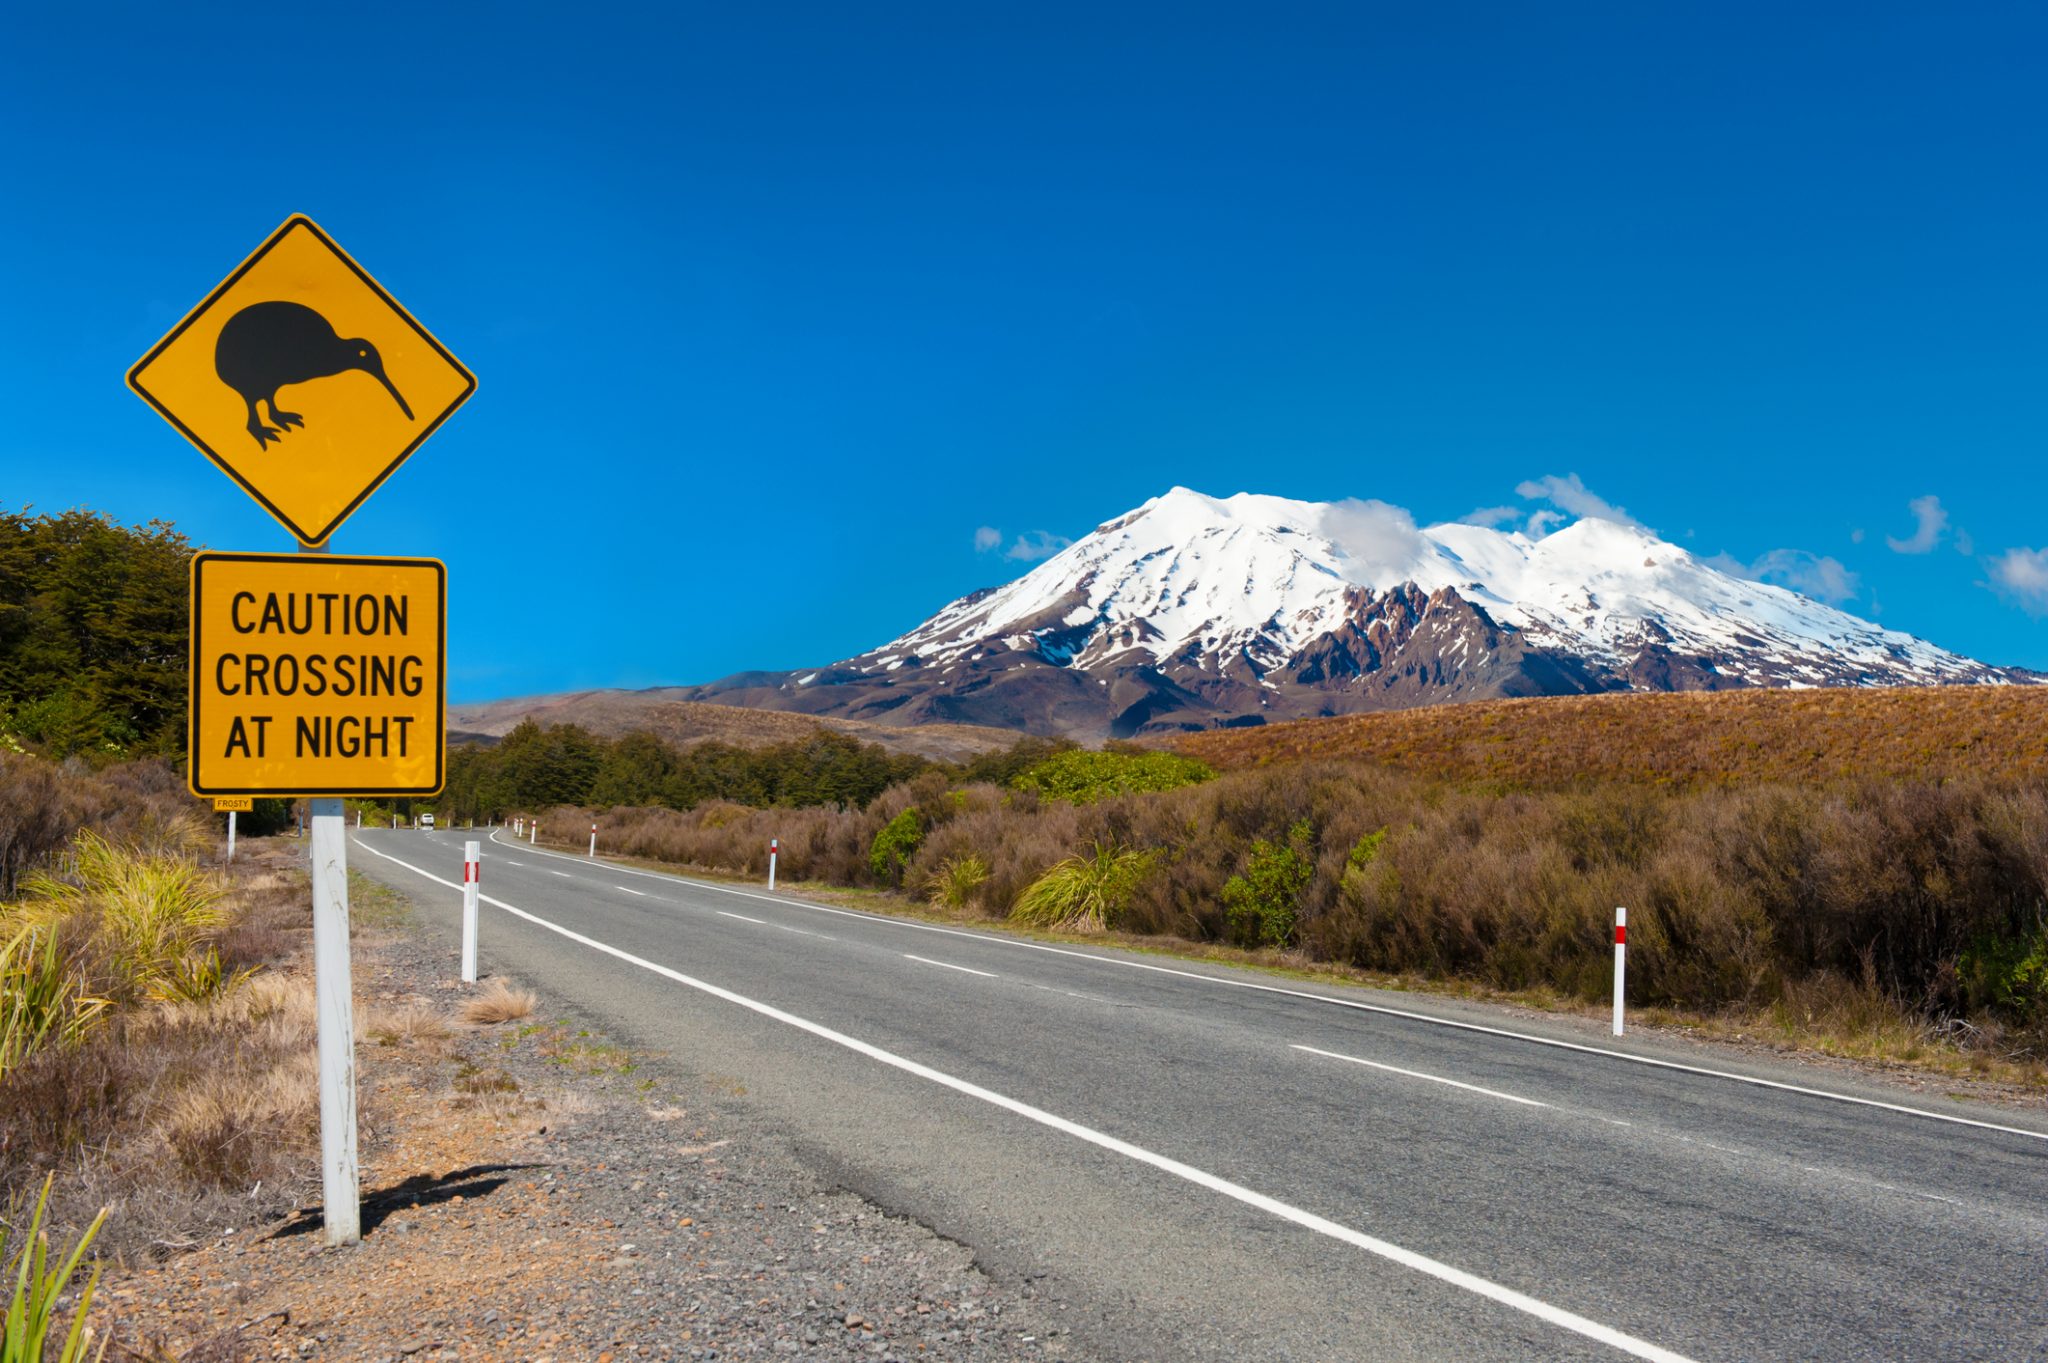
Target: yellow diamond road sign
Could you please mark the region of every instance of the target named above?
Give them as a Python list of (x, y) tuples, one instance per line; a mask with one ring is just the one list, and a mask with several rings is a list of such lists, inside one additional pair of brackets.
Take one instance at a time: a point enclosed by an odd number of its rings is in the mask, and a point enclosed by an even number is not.
[(444, 785), (445, 567), (437, 560), (201, 552), (191, 562), (189, 736), (189, 787), (200, 796), (432, 796)]
[(293, 216), (129, 371), (128, 384), (300, 540), (317, 546), (323, 542), (475, 389), (475, 377), (322, 230), (304, 216)]

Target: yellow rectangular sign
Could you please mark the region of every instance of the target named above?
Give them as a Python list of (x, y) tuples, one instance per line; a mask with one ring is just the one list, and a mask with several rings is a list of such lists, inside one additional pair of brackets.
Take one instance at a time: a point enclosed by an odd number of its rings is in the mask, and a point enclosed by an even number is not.
[(216, 797), (212, 803), (214, 812), (253, 812), (254, 797), (245, 796), (241, 797)]
[(202, 552), (192, 560), (189, 707), (189, 785), (197, 796), (421, 796), (439, 793), (445, 780), (445, 566), (438, 560)]

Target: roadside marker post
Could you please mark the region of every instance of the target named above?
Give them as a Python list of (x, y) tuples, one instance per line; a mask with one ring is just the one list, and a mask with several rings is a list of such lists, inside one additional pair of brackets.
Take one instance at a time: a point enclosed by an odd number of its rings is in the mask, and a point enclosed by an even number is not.
[(529, 826), (529, 842), (532, 846), (537, 843), (537, 830), (538, 826), (537, 821)]
[(1626, 907), (1617, 907), (1615, 911), (1614, 950), (1614, 981), (1612, 1034), (1618, 1038), (1624, 1033), (1625, 968), (1626, 938)]
[(299, 555), (201, 552), (191, 560), (187, 786), (199, 797), (281, 797), (303, 801), (296, 831), (310, 838), (325, 1242), (340, 1247), (361, 1239), (344, 797), (433, 796), (444, 788), (445, 568), (434, 560), (337, 558), (326, 549), (333, 532), (472, 394), (476, 379), (322, 230), (302, 215), (293, 215), (128, 371), (128, 386), (291, 533)]
[(779, 838), (772, 838), (768, 868), (768, 887), (770, 891), (774, 890), (776, 885), (777, 865), (779, 850)]
[(226, 860), (231, 863), (235, 854), (237, 835), (237, 816), (239, 812), (253, 811), (253, 797), (222, 797), (213, 800), (214, 812), (224, 812), (228, 815), (227, 826)]
[(597, 826), (595, 822), (592, 822), (590, 830), (590, 837), (589, 858), (594, 859), (596, 854)]
[(478, 920), (480, 887), (480, 844), (476, 841), (466, 841), (463, 886), (463, 902), (461, 976), (463, 983), (477, 983)]

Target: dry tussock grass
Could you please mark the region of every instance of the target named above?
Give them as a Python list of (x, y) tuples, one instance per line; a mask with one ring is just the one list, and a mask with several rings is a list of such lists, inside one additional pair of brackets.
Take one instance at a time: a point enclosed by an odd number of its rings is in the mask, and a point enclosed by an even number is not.
[(481, 1026), (494, 1025), (528, 1016), (535, 1010), (538, 1000), (532, 992), (515, 988), (504, 980), (494, 980), (479, 994), (462, 1004), (461, 1015), (462, 1021)]
[(1209, 732), (1172, 739), (1171, 747), (1224, 770), (1320, 758), (1351, 758), (1455, 782), (1550, 787), (1599, 782), (1699, 785), (1757, 782), (1808, 784), (1870, 779), (1927, 780), (1961, 776), (2012, 782), (2048, 777), (2048, 687), (1948, 687), (1734, 691), (1713, 693), (1629, 694), (1476, 702)]
[(423, 1000), (409, 1000), (395, 1007), (366, 1009), (360, 1016), (358, 1027), (359, 1036), (383, 1046), (401, 1047), (437, 1053), (443, 1050), (454, 1035), (446, 1019)]

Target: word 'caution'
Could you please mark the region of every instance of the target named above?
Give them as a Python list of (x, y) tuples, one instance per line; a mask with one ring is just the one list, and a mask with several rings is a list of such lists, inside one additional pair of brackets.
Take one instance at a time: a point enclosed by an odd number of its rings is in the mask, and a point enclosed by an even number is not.
[(445, 566), (433, 560), (201, 552), (192, 562), (190, 742), (190, 786), (199, 795), (431, 795), (441, 790), (444, 777)]

